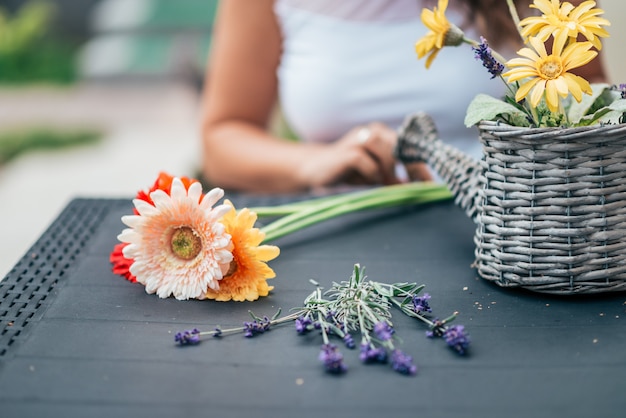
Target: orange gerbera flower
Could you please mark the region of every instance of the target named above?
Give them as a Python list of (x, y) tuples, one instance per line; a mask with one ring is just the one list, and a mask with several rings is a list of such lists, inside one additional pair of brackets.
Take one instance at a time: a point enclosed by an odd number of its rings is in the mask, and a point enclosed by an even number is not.
[[(160, 172), (152, 187), (147, 191), (140, 190), (135, 197), (149, 203), (154, 206), (154, 204), (150, 196), (151, 193), (157, 190), (164, 190), (169, 196), (174, 176), (164, 172)], [(183, 184), (187, 191), (192, 183), (198, 182), (198, 180), (183, 176), (178, 178)]]
[(225, 232), (231, 236), (233, 247), (232, 251), (233, 257), (230, 269), (219, 282), (219, 289), (209, 289), (204, 297), (221, 301), (253, 301), (262, 296), (267, 296), (274, 287), (268, 285), (266, 280), (275, 277), (275, 272), (265, 263), (279, 256), (280, 251), (278, 247), (271, 245), (260, 245), (266, 235), (259, 229), (254, 227), (257, 217), (256, 213), (245, 208), (237, 212), (231, 202), (226, 199), (225, 204), (230, 205), (232, 209), (224, 215), (221, 220), (225, 227)]
[(134, 283), (137, 281), (135, 276), (130, 272), (130, 267), (134, 260), (124, 257), (123, 250), (129, 243), (119, 243), (114, 246), (114, 248), (110, 255), (110, 261), (113, 267), (112, 268), (113, 273), (120, 275), (124, 277), (131, 282)]

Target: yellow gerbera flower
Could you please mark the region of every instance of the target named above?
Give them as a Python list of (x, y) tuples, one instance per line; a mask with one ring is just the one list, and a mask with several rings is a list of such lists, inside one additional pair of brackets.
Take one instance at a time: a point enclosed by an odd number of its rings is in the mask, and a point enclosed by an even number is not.
[(573, 43), (563, 49), (567, 39), (567, 32), (561, 32), (555, 39), (552, 54), (547, 54), (544, 43), (538, 38), (534, 37), (529, 38), (529, 42), (533, 49), (529, 48), (523, 48), (517, 53), (526, 58), (514, 58), (505, 64), (510, 70), (503, 74), (509, 83), (528, 78), (530, 79), (520, 86), (514, 99), (519, 102), (529, 95), (531, 105), (536, 108), (544, 94), (550, 111), (557, 112), (559, 105), (559, 97), (565, 97), (570, 93), (579, 103), (582, 98), (582, 93), (591, 94), (592, 90), (588, 81), (581, 77), (568, 72), (570, 70), (586, 64), (597, 56), (597, 51), (590, 50), (593, 45), (589, 42)]
[(271, 245), (259, 245), (266, 236), (262, 231), (253, 227), (258, 216), (247, 208), (241, 209), (238, 213), (231, 202), (226, 199), (225, 204), (231, 207), (230, 211), (225, 214), (221, 220), (228, 234), (231, 235), (233, 260), (230, 269), (219, 283), (219, 289), (209, 289), (204, 296), (208, 299), (214, 299), (218, 301), (242, 301), (246, 300), (253, 301), (262, 296), (267, 296), (274, 287), (268, 285), (266, 280), (275, 277), (275, 272), (265, 263), (279, 256), (280, 251), (278, 247)]
[(438, 7), (433, 8), (433, 10), (423, 9), (421, 15), (421, 19), (424, 24), (430, 31), (422, 38), (415, 43), (415, 49), (419, 60), (428, 54), (425, 65), (428, 69), (439, 52), (444, 46), (458, 46), (463, 42), (464, 36), (463, 32), (456, 26), (448, 21), (445, 15), (445, 12), (448, 4), (448, 0), (439, 0)]
[(574, 41), (580, 33), (598, 49), (602, 47), (600, 37), (609, 37), (608, 33), (602, 26), (610, 26), (610, 21), (597, 16), (605, 12), (599, 8), (595, 8), (596, 1), (586, 1), (575, 7), (569, 2), (562, 3), (558, 0), (535, 0), (531, 7), (538, 9), (542, 12), (542, 16), (528, 17), (520, 22), (522, 36), (526, 37), (535, 36), (545, 42), (553, 33), (555, 37), (564, 31)]

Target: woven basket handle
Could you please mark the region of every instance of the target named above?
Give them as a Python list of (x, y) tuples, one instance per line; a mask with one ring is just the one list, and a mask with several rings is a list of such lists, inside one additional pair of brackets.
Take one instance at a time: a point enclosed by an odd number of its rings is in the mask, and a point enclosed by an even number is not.
[(455, 197), (455, 201), (469, 216), (475, 220), (480, 204), (479, 195), (482, 185), (483, 178), (480, 174), (482, 170), (480, 163), (454, 147), (444, 143), (439, 139), (435, 123), (429, 115), (423, 112), (419, 112), (406, 117), (398, 133), (398, 141), (395, 152), (396, 158), (405, 164), (410, 175), (410, 164), (417, 162), (425, 162), (434, 169), (445, 182)]

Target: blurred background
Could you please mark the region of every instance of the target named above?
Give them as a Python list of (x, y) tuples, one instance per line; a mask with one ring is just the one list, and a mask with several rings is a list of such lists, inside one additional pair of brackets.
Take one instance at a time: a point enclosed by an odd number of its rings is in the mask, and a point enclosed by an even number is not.
[[(160, 170), (177, 175), (197, 176), (200, 162), (199, 105), (217, 0), (0, 0), (0, 279), (4, 276), (73, 197), (131, 198), (140, 188), (150, 187)], [(599, 0), (613, 24), (609, 29), (611, 37), (604, 42), (604, 57), (611, 83), (626, 83), (626, 59), (621, 49), (626, 40), (626, 26), (617, 17), (626, 17), (626, 2), (618, 0)]]
[(203, 80), (217, 0), (0, 0), (0, 280), (7, 273), (73, 197), (132, 197), (138, 189), (150, 187), (161, 170), (177, 175), (196, 176), (199, 168), (199, 95)]

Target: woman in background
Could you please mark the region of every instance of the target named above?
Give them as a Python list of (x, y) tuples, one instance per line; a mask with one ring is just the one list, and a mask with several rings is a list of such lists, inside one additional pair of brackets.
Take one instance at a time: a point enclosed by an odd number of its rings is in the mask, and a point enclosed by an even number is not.
[[(417, 111), (425, 111), (433, 117), (443, 140), (474, 156), (481, 155), (477, 133), (463, 125), (466, 108), (478, 92), (502, 97), (505, 86), (500, 79), (492, 79), (467, 45), (442, 50), (428, 71), (416, 57), (413, 44), (428, 32), (420, 20), (421, 9), (438, 5), (430, 0), (220, 0), (204, 96), (203, 119), (203, 173), (208, 183), (228, 189), (266, 193), (279, 193), (307, 191), (343, 184), (394, 184), (400, 181), (393, 156), (398, 128), (406, 116)], [(474, 39), (484, 36), (492, 46), (510, 57), (522, 45), (505, 0), (450, 0), (445, 16)], [(295, 141), (277, 137), (268, 128), (278, 103), (289, 126), (300, 140)], [(590, 81), (603, 80), (605, 74), (597, 58), (579, 73)], [(517, 2), (519, 14), (531, 14), (530, 0), (521, 0)], [(423, 166), (417, 171), (422, 180), (431, 179), (429, 170)]]

